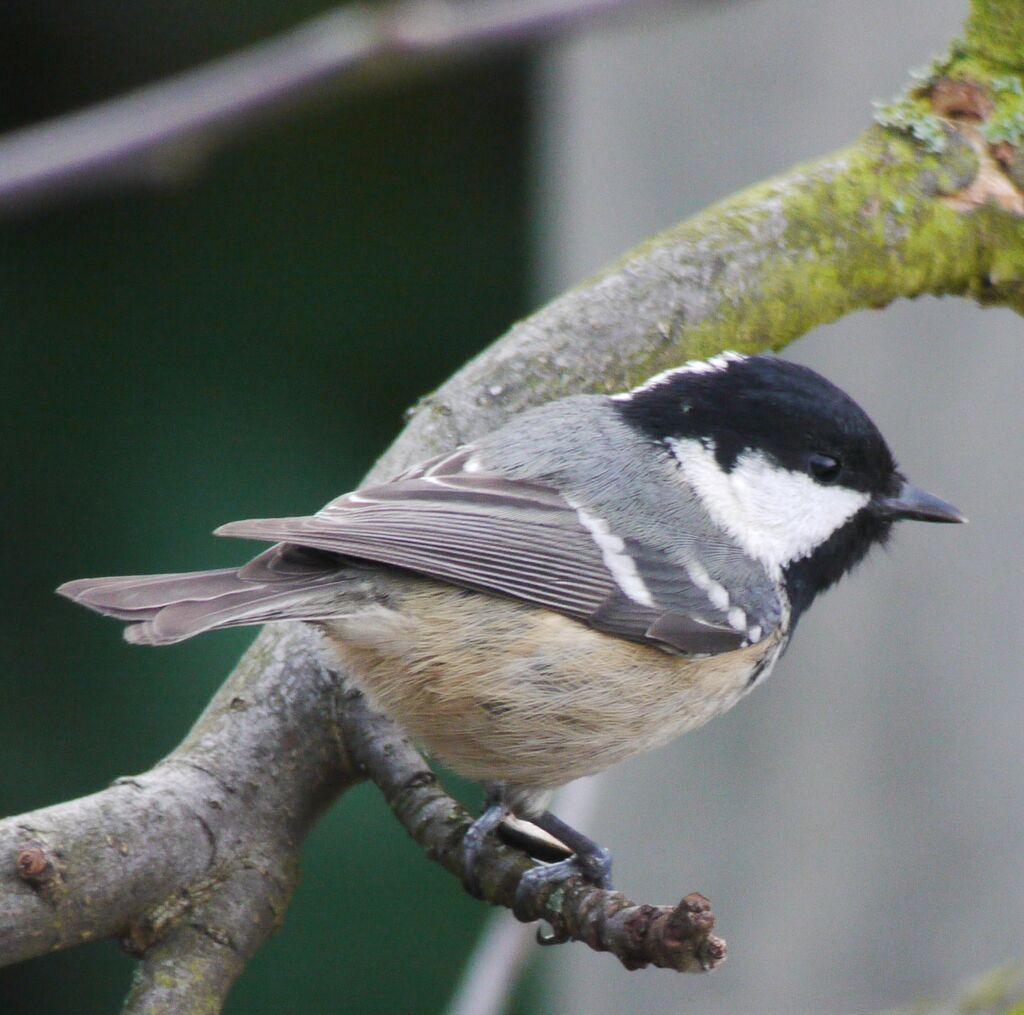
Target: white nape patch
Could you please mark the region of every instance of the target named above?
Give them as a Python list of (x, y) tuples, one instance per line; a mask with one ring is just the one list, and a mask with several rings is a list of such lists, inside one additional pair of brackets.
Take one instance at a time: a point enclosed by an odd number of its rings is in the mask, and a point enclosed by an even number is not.
[(712, 449), (693, 439), (670, 439), (668, 443), (687, 483), (698, 495), (715, 524), (728, 533), (747, 554), (764, 565), (772, 577), (777, 579), (785, 566), (808, 555), (869, 502), (869, 494), (840, 486), (822, 486), (806, 475), (774, 465), (763, 453), (747, 451), (740, 455), (730, 473), (719, 467)]
[(575, 508), (581, 524), (589, 531), (600, 550), (605, 564), (614, 579), (624, 593), (635, 602), (651, 607), (655, 605), (653, 598), (638, 572), (634, 560), (626, 553), (624, 541), (618, 536), (611, 532), (606, 521), (594, 515), (590, 514), (570, 500), (570, 505)]
[(669, 369), (651, 377), (641, 385), (627, 392), (619, 393), (610, 396), (613, 400), (630, 401), (635, 394), (649, 391), (669, 382), (681, 375), (707, 373), (726, 370), (731, 363), (746, 360), (748, 356), (732, 351), (726, 351), (706, 360), (692, 360), (679, 367)]

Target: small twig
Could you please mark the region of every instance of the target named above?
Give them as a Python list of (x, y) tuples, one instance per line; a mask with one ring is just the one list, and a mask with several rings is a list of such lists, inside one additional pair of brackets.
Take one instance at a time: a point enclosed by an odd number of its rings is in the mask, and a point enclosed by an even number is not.
[[(594, 950), (612, 953), (630, 970), (652, 965), (681, 972), (709, 972), (725, 959), (726, 943), (712, 934), (714, 919), (707, 899), (695, 893), (685, 897), (677, 907), (637, 905), (618, 892), (601, 890), (576, 878), (542, 887), (517, 916), (527, 923), (546, 919), (558, 936), (584, 942)], [(461, 842), (472, 821), (465, 809), (444, 793), (430, 769), (392, 722), (370, 710), (358, 692), (350, 692), (341, 720), (341, 731), (351, 757), (379, 787), (401, 824), (431, 857), (465, 883)], [(478, 874), (484, 900), (512, 909), (520, 877), (535, 864), (527, 855), (491, 840), (480, 856)]]
[[(495, 913), (475, 946), (445, 1015), (498, 1015), (505, 1010), (510, 994), (531, 956), (537, 953), (533, 947), (534, 936), (529, 925), (517, 923), (509, 912)], [(602, 780), (600, 775), (572, 783), (557, 794), (554, 806), (560, 817), (571, 826), (585, 828), (596, 811)]]
[(92, 107), (17, 131), (0, 139), (0, 209), (11, 208), (104, 181), (165, 180), (230, 131), (334, 85), (362, 82), (368, 74), (397, 73), (435, 58), (457, 56), (486, 48), (551, 37), (600, 16), (627, 10), (652, 0), (403, 0), (390, 6), (355, 4), (332, 11), (262, 43)]

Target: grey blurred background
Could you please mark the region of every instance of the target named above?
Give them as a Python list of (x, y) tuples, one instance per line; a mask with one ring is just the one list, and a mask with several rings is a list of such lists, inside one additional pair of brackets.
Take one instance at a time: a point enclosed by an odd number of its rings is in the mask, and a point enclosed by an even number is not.
[[(582, 948), (543, 957), (558, 1011), (591, 1015), (629, 1011), (780, 1015), (868, 1012), (911, 1000), (1024, 951), (1024, 691), (1021, 610), (1022, 392), (1024, 323), (1014, 314), (952, 300), (925, 299), (855, 316), (814, 332), (784, 353), (823, 372), (862, 402), (880, 425), (909, 475), (965, 509), (972, 523), (957, 530), (904, 524), (890, 546), (814, 607), (769, 682), (725, 717), (665, 749), (610, 772), (592, 832), (616, 853), (617, 884), (634, 898), (668, 902), (695, 888), (712, 898), (731, 959), (710, 977), (682, 981), (667, 974), (630, 975)], [(852, 140), (869, 120), (871, 99), (885, 98), (957, 32), (967, 5), (957, 0), (858, 0), (844, 4), (775, 0), (701, 7), (671, 23), (659, 19), (581, 40), (544, 62), (539, 119), (544, 291), (552, 294), (603, 264), (640, 238), (740, 188)]]
[[(159, 652), (126, 649), (115, 626), (56, 601), (49, 590), (69, 576), (227, 565), (240, 549), (205, 534), (227, 518), (309, 510), (356, 481), (400, 426), (401, 411), (521, 315), (651, 234), (741, 187), (850, 141), (869, 123), (871, 99), (887, 97), (960, 27), (966, 0), (727, 1), (686, 4), (543, 51), (470, 62), (354, 99), (328, 100), (232, 144), (173, 188), (109, 193), (0, 223), (0, 288), (7, 376), (0, 385), (6, 415), (4, 523), (11, 535), (0, 643), (0, 814), (95, 790), (115, 776), (145, 768), (175, 744), (251, 636), (235, 631)], [(694, 889), (711, 896), (732, 958), (710, 978), (628, 972), (580, 947), (546, 950), (510, 1009), (517, 1012), (685, 1012), (697, 1015), (841, 1015), (902, 1003), (1024, 952), (1024, 772), (1019, 562), (1021, 322), (1012, 314), (955, 301), (923, 300), (856, 316), (808, 336), (785, 353), (823, 371), (869, 408), (912, 478), (964, 508), (972, 525), (955, 529), (903, 525), (891, 547), (811, 610), (774, 677), (730, 714), (669, 748), (610, 773), (589, 830), (615, 851), (619, 886), (636, 898), (669, 902)], [(316, 830), (304, 856), (305, 879), (283, 929), (240, 980), (228, 1012), (440, 1012), (485, 913), (407, 843), (370, 788), (347, 797)], [(261, 37), (325, 6), (311, 2), (66, 4), (13, 0), (0, 15), (0, 66), (7, 128), (105, 95)], [(103, 942), (0, 973), (0, 1013), (111, 1012), (125, 989), (132, 961)], [(397, 916), (367, 921), (370, 906)]]

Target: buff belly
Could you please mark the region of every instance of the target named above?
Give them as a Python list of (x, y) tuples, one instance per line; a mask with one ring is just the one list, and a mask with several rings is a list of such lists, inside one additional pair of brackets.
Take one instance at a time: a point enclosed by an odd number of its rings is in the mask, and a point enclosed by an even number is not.
[(382, 576), (380, 600), (322, 624), (336, 653), (352, 670), (373, 705), (399, 722), (414, 741), (460, 774), (478, 781), (501, 781), (539, 789), (553, 788), (659, 745), (729, 709), (750, 688), (752, 674), (766, 675), (781, 649), (778, 637), (733, 653), (693, 660), (605, 635), (564, 616), (504, 598), (468, 592), (431, 580), (412, 577)]

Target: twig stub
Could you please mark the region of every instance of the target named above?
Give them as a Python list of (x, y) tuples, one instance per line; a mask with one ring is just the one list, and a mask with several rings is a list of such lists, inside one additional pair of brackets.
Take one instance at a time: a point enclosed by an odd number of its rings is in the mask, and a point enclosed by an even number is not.
[(55, 868), (53, 860), (42, 843), (35, 841), (31, 841), (18, 848), (15, 862), (18, 876), (35, 889), (40, 889), (46, 886), (54, 876)]

